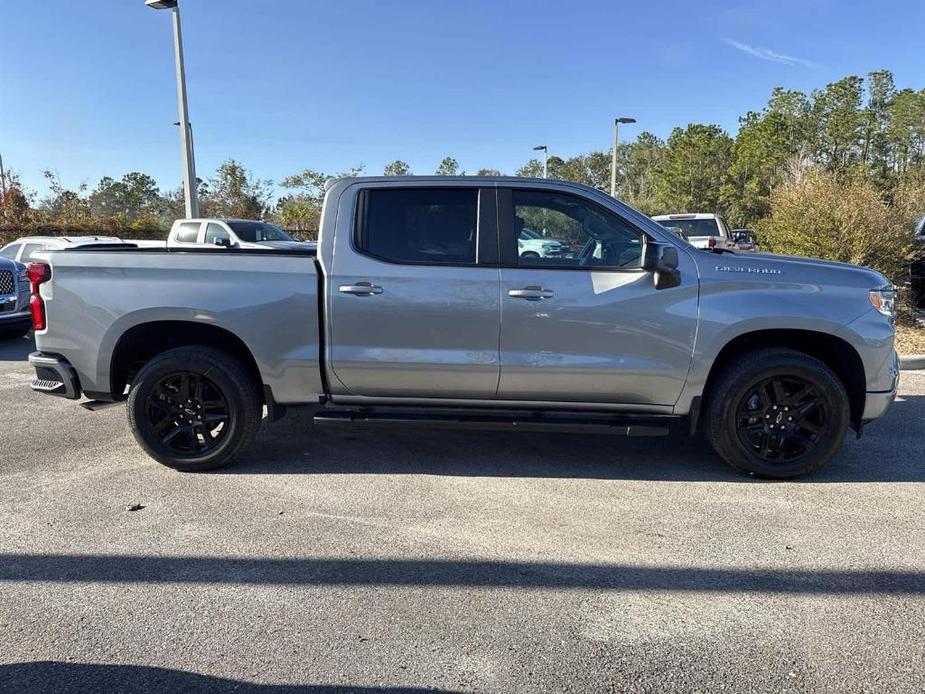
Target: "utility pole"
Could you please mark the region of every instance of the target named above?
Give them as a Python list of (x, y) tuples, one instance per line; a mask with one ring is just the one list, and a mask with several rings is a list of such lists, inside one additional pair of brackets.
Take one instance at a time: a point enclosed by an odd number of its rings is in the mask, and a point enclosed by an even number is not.
[(181, 26), (179, 9), (177, 0), (146, 0), (146, 5), (155, 9), (170, 9), (172, 14), (178, 103), (180, 128), (181, 148), (181, 156), (183, 167), (183, 176), (186, 214), (187, 218), (197, 218), (199, 214), (197, 183), (188, 114), (188, 105), (183, 54)]

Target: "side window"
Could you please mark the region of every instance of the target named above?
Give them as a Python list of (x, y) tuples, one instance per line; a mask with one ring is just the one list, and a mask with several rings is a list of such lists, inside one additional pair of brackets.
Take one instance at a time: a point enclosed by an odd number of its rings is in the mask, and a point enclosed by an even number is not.
[(15, 259), (17, 253), (21, 246), (21, 244), (15, 243), (9, 245), (1, 250), (0, 251), (0, 257), (11, 259)]
[(32, 255), (36, 252), (44, 249), (43, 244), (29, 243), (24, 245), (22, 255), (20, 259), (20, 263), (25, 263), (32, 262)]
[(216, 223), (209, 223), (207, 226), (204, 241), (205, 245), (213, 245), (216, 243), (216, 239), (223, 239), (227, 242), (230, 242), (230, 236), (226, 230), (220, 225)]
[(176, 239), (178, 242), (185, 243), (196, 243), (200, 226), (200, 222), (182, 222), (179, 227)]
[(432, 189), (370, 189), (361, 194), (358, 221), (357, 245), (362, 252), (390, 262), (412, 264), (447, 264), (451, 265), (476, 264), (478, 204), (478, 189), (437, 188)]
[(521, 190), (513, 189), (512, 194), (513, 216), (513, 234), (517, 241), (516, 261), (518, 266), (559, 268), (604, 267), (618, 269), (635, 269), (641, 267), (643, 247), (643, 235), (617, 216), (577, 197), (556, 192)]

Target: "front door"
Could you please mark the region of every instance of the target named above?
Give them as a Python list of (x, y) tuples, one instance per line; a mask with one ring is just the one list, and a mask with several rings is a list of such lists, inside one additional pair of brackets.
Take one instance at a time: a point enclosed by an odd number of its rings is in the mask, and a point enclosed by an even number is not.
[(379, 397), (462, 398), (494, 398), (499, 376), (499, 329), (500, 313), (494, 190), (451, 186), (428, 188), (372, 187), (359, 191), (353, 239), (338, 238), (328, 282), (331, 368), (348, 395)]
[[(695, 266), (686, 253), (681, 252), (682, 285), (668, 289), (655, 289), (653, 274), (640, 269), (646, 235), (618, 213), (577, 196), (550, 189), (511, 188), (499, 190), (499, 231), (501, 242), (501, 299), (502, 303), (501, 370), (498, 399), (654, 405), (673, 405), (679, 397), (691, 361), (697, 318), (698, 284)], [(538, 240), (528, 250), (518, 240), (526, 236)]]

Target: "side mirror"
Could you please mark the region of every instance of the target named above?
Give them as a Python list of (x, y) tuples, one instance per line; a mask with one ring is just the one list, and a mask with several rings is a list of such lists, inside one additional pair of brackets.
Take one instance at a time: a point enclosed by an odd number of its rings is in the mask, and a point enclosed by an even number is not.
[(232, 244), (231, 243), (231, 239), (227, 237), (215, 237), (213, 240), (213, 244), (218, 247), (230, 248)]
[(681, 284), (681, 275), (678, 269), (679, 259), (677, 248), (671, 245), (664, 245), (650, 240), (646, 245), (642, 269), (654, 273), (655, 289), (672, 288)]

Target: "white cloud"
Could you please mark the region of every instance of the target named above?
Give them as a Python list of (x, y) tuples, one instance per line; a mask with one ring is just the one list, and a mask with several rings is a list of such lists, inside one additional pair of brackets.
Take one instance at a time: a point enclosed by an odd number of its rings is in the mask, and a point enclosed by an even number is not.
[(792, 66), (801, 66), (814, 69), (817, 69), (821, 67), (818, 63), (805, 59), (778, 53), (770, 49), (757, 47), (738, 41), (728, 38), (722, 40), (727, 44), (737, 49), (754, 57), (764, 60)]

